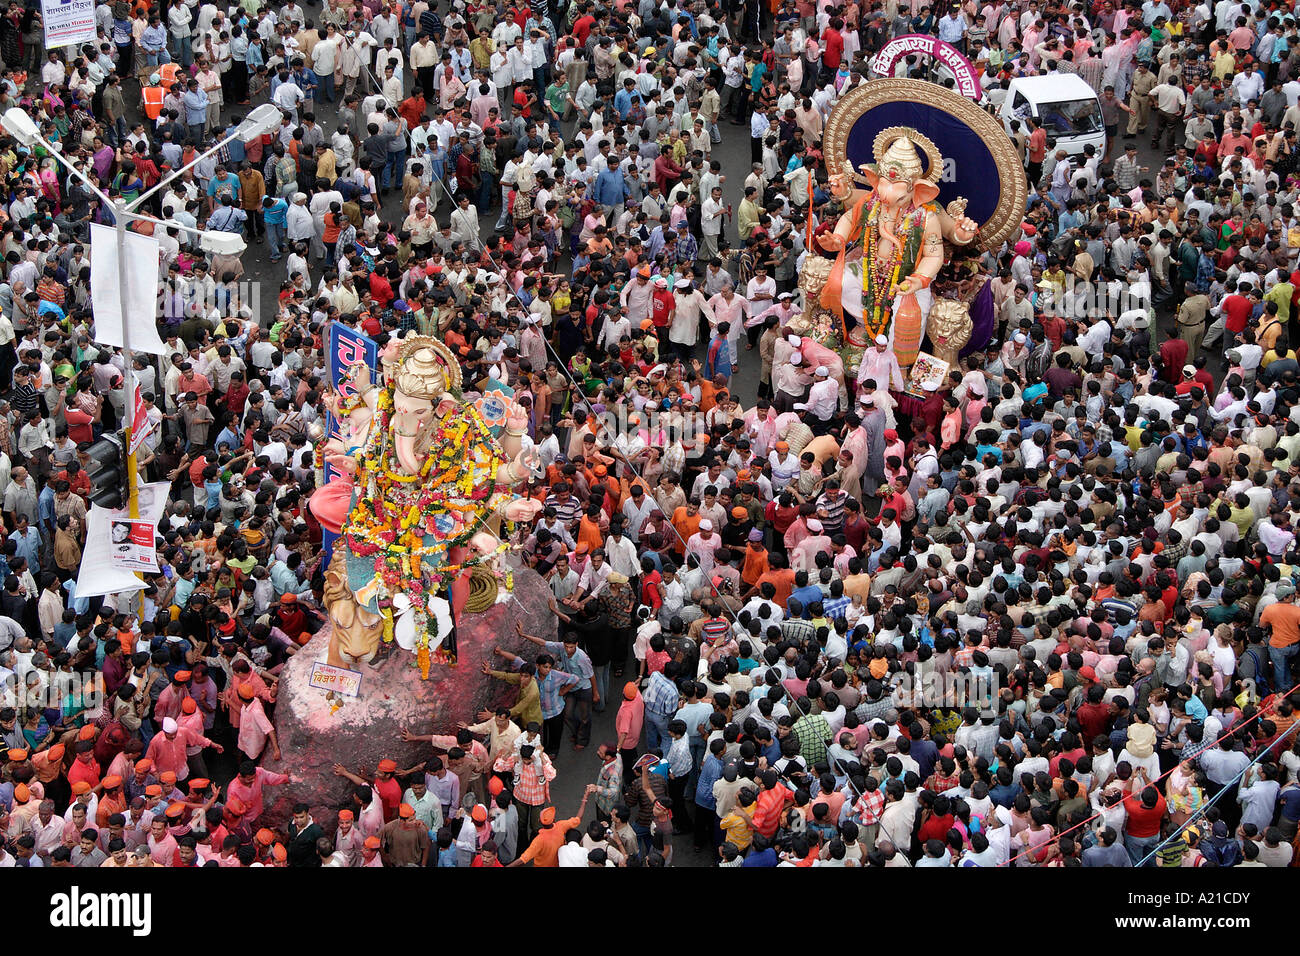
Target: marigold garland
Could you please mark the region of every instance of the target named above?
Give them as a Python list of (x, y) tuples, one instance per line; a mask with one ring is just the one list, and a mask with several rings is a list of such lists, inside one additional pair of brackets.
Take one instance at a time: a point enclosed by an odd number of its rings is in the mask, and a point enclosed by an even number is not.
[(403, 475), (389, 439), (393, 407), (390, 393), (380, 392), (375, 422), (365, 447), (359, 452), (358, 497), (341, 532), (350, 553), (359, 557), (373, 557), (379, 607), (385, 618), (385, 640), (392, 640), (392, 597), (402, 592), (409, 597), (417, 631), (416, 664), (426, 680), (431, 662), (456, 664), (455, 648), (442, 646), (430, 655), (431, 638), (438, 634), (437, 620), (429, 613), (428, 598), (465, 569), (481, 565), (508, 548), (500, 545), (495, 554), (450, 565), (441, 562), (452, 548), (466, 545), (478, 529), (482, 515), (510, 497), (506, 488), (497, 488), (496, 473), (507, 459), (478, 410), (467, 405), (435, 424), (430, 448), (418, 475)]

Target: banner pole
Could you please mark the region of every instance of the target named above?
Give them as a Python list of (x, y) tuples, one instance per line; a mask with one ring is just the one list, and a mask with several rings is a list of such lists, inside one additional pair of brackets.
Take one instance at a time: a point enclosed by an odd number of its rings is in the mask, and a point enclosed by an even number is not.
[(129, 517), (139, 519), (138, 478), (137, 455), (132, 449), (132, 427), (134, 422), (133, 355), (131, 347), (127, 281), (126, 218), (121, 204), (114, 204), (118, 267), (119, 299), (122, 322), (122, 330), (124, 375), (123, 390), (124, 394), (123, 413), (125, 422), (124, 433), (127, 455), (126, 475)]

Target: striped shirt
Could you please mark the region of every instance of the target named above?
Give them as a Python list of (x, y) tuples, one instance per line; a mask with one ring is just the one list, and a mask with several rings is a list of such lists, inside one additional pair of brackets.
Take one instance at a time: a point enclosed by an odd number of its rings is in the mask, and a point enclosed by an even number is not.
[(578, 519), (582, 512), (582, 505), (575, 496), (570, 495), (567, 501), (561, 502), (556, 494), (552, 494), (547, 497), (544, 503), (545, 507), (550, 507), (555, 509), (557, 519), (566, 524)]
[(833, 619), (843, 618), (845, 615), (845, 609), (851, 604), (851, 597), (843, 596), (838, 598), (828, 598), (823, 603), (823, 610), (826, 617)]
[(545, 645), (546, 651), (555, 657), (559, 669), (578, 678), (577, 688), (581, 690), (590, 689), (591, 685), (591, 678), (594, 672), (593, 664), (585, 651), (580, 648), (576, 649), (572, 656), (568, 655), (562, 642), (547, 641)]
[(816, 507), (826, 515), (821, 520), (825, 534), (833, 536), (842, 532), (844, 524), (844, 515), (845, 507), (849, 497), (846, 493), (839, 491), (833, 497), (829, 492), (821, 495), (816, 501)]
[(538, 686), (541, 710), (543, 719), (549, 719), (562, 713), (564, 709), (564, 701), (560, 692), (563, 688), (581, 683), (579, 677), (553, 667), (544, 678), (538, 676), (536, 682)]
[(20, 416), (20, 420), (24, 421), (34, 411), (38, 409), (38, 391), (29, 384), (14, 385), (10, 395), (10, 402)]
[(706, 619), (701, 625), (701, 629), (705, 642), (711, 646), (727, 638), (730, 633), (730, 622), (724, 617), (719, 616)]
[(796, 643), (803, 643), (815, 639), (816, 632), (811, 622), (796, 618), (784, 620), (781, 626), (781, 635), (783, 640), (789, 640)]
[(688, 739), (685, 735), (673, 740), (666, 757), (672, 777), (677, 778), (688, 777), (693, 770), (693, 760), (690, 752)]
[(679, 700), (679, 692), (675, 685), (660, 671), (656, 671), (651, 676), (649, 684), (643, 693), (646, 711), (660, 717), (669, 717), (677, 712)]
[(862, 723), (868, 723), (883, 716), (886, 712), (894, 708), (894, 704), (889, 694), (883, 694), (880, 699), (873, 701), (866, 698), (854, 711)]

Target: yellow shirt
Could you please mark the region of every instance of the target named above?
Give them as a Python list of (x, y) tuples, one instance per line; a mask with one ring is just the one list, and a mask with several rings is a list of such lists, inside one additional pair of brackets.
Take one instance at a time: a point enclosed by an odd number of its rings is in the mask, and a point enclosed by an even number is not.
[[(749, 822), (742, 816), (734, 810), (720, 820), (719, 825), (725, 835), (725, 841), (735, 846), (742, 851), (748, 848), (752, 840), (753, 830)], [(751, 815), (756, 808), (756, 804), (752, 804), (744, 809)]]
[(1266, 368), (1274, 361), (1281, 359), (1300, 359), (1300, 358), (1294, 350), (1290, 350), (1280, 353), (1274, 350), (1271, 350), (1265, 353), (1261, 361), (1261, 368)]
[(1229, 518), (1238, 528), (1241, 538), (1245, 538), (1248, 534), (1256, 519), (1256, 515), (1252, 506), (1241, 508), (1231, 505)]

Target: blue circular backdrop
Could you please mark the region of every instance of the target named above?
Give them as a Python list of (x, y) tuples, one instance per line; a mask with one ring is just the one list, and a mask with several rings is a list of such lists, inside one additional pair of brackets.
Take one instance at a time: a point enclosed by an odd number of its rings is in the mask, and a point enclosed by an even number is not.
[(887, 127), (900, 126), (911, 127), (934, 142), (947, 162), (952, 164), (952, 179), (940, 178), (938, 203), (942, 206), (961, 196), (968, 200), (966, 214), (980, 224), (988, 222), (995, 212), (1001, 194), (1002, 180), (997, 162), (988, 146), (964, 123), (943, 110), (920, 102), (900, 101), (884, 103), (868, 110), (859, 117), (849, 131), (846, 148), (848, 158), (855, 169), (864, 164), (874, 164), (873, 144), (878, 133)]

